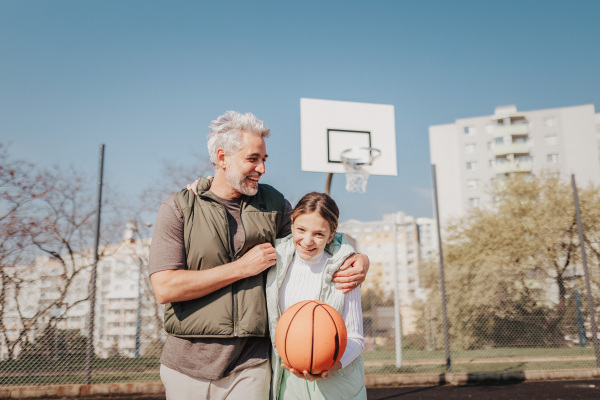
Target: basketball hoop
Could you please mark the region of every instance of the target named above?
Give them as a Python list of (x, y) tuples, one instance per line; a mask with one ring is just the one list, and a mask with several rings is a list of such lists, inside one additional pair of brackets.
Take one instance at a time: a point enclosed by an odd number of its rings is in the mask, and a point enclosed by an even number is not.
[(381, 151), (379, 149), (368, 147), (355, 147), (342, 151), (340, 158), (344, 166), (346, 178), (346, 189), (348, 192), (361, 193), (365, 193), (368, 180), (370, 173), (361, 166), (371, 165), (375, 159), (381, 155)]

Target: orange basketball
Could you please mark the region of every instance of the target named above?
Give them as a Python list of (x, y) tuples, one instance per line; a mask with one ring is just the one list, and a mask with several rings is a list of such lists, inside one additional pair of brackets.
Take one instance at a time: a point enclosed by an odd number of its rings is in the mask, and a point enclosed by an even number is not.
[(311, 374), (319, 374), (334, 365), (343, 355), (346, 347), (347, 339), (346, 327), (342, 317), (335, 309), (324, 302), (310, 300), (297, 303), (287, 309), (281, 316), (276, 327), (275, 336), (275, 345), (281, 358), (284, 363), (300, 372), (307, 371)]

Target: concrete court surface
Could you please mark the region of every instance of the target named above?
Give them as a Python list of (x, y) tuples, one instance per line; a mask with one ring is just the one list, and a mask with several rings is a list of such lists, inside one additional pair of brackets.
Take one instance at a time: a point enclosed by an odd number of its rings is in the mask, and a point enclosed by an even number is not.
[[(600, 399), (600, 379), (574, 381), (570, 380), (509, 383), (503, 383), (484, 385), (457, 385), (419, 386), (411, 387), (405, 386), (382, 388), (367, 388), (368, 400), (452, 400), (457, 399), (510, 400), (587, 400)], [(114, 397), (86, 398), (86, 400), (121, 400), (165, 400), (165, 396), (153, 396), (147, 397), (141, 396), (139, 397)]]
[(464, 385), (456, 386), (450, 385), (417, 387), (371, 388), (367, 390), (369, 400), (439, 400), (470, 399), (493, 400), (559, 400), (600, 399), (600, 378), (591, 380), (569, 381), (548, 381), (492, 384), (486, 385)]

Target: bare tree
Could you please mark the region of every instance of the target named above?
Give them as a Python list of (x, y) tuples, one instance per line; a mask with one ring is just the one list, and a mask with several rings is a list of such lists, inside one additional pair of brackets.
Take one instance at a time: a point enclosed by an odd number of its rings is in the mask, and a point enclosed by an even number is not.
[[(13, 359), (15, 348), (27, 334), (27, 326), (24, 333), (15, 328), (22, 324), (22, 311), (17, 307), (20, 290), (29, 280), (21, 275), (22, 266), (31, 262), (32, 258), (28, 252), (30, 243), (28, 239), (29, 233), (35, 226), (37, 222), (31, 215), (35, 208), (34, 203), (52, 190), (52, 186), (39, 175), (33, 165), (21, 160), (13, 160), (9, 155), (7, 146), (0, 143), (0, 337), (5, 348), (9, 359)], [(9, 316), (11, 307), (13, 312)]]
[[(89, 307), (90, 279), (94, 259), (93, 250), (96, 216), (95, 179), (88, 179), (73, 168), (60, 168), (40, 169), (29, 163), (10, 158), (7, 146), (0, 146), (0, 345), (4, 350), (6, 358), (13, 359), (32, 341), (45, 332), (52, 332), (66, 318), (77, 319), (82, 313), (82, 305)], [(198, 157), (198, 162), (193, 165), (176, 164), (164, 162), (163, 173), (137, 202), (122, 202), (117, 194), (106, 188), (102, 208), (102, 228), (99, 260), (110, 257), (123, 249), (121, 234), (127, 220), (133, 220), (137, 222), (135, 253), (128, 252), (139, 266), (141, 311), (142, 316), (139, 323), (152, 338), (161, 338), (162, 308), (154, 299), (147, 271), (151, 225), (145, 215), (151, 214), (153, 219), (160, 202), (200, 176), (206, 176), (213, 171), (208, 160)], [(115, 260), (124, 260), (122, 252)], [(149, 326), (156, 331), (148, 332)]]
[(198, 154), (194, 154), (194, 163), (190, 164), (177, 161), (175, 162), (164, 160), (161, 162), (162, 168), (162, 174), (156, 178), (151, 186), (144, 190), (140, 198), (139, 205), (131, 210), (134, 215), (138, 216), (144, 213), (155, 213), (158, 209), (160, 203), (174, 193), (185, 188), (187, 184), (191, 184), (200, 177), (207, 177), (214, 173), (214, 168), (207, 158)]
[[(73, 308), (89, 299), (88, 281), (90, 268), (93, 263), (92, 247), (95, 231), (96, 204), (93, 193), (93, 180), (86, 179), (73, 169), (63, 170), (57, 167), (42, 171), (23, 161), (10, 159), (6, 147), (0, 147), (0, 209), (4, 211), (0, 219), (0, 334), (3, 346), (6, 350), (8, 359), (14, 359), (18, 347), (23, 347), (35, 334), (43, 331), (47, 325), (65, 318)], [(112, 224), (104, 224), (105, 243), (115, 236), (110, 233)], [(106, 214), (111, 219), (111, 213), (109, 207)], [(28, 299), (24, 292), (30, 292)]]

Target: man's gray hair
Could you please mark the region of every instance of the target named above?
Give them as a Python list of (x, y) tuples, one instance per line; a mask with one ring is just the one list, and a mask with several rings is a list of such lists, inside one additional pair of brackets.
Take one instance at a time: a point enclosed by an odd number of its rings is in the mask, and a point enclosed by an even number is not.
[(207, 144), (211, 163), (218, 168), (217, 159), (217, 148), (223, 148), (226, 154), (235, 154), (242, 148), (243, 142), (242, 132), (246, 132), (258, 134), (264, 138), (270, 137), (270, 130), (262, 121), (258, 119), (251, 113), (242, 114), (235, 111), (228, 111), (220, 116), (209, 125), (210, 131), (207, 136), (209, 140)]

